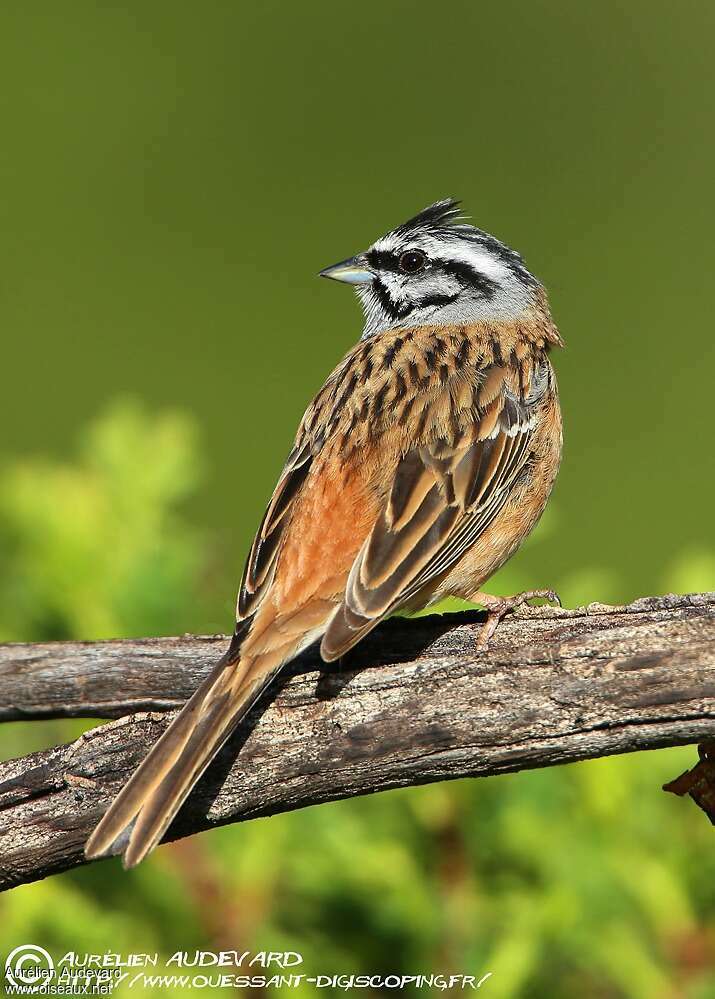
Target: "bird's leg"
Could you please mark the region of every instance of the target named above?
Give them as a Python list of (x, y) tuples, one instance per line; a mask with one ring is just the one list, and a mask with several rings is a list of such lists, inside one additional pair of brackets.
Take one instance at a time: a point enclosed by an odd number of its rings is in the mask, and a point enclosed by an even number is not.
[(559, 608), (562, 604), (557, 593), (551, 589), (533, 589), (508, 597), (498, 597), (478, 591), (469, 598), (470, 602), (479, 603), (487, 610), (487, 619), (480, 632), (477, 644), (478, 649), (485, 650), (503, 617), (528, 601), (534, 599), (543, 599), (555, 603)]

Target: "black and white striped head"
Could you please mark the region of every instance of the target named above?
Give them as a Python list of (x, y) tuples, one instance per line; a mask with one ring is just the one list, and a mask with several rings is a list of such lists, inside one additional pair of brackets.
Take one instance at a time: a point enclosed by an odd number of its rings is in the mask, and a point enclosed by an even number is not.
[(463, 324), (485, 320), (509, 320), (517, 317), (533, 304), (540, 285), (525, 267), (520, 255), (494, 237), (460, 219), (459, 201), (448, 199), (434, 204), (380, 238), (366, 251), (320, 272), (322, 276), (355, 285), (365, 313), (364, 338), (391, 328), (427, 325)]

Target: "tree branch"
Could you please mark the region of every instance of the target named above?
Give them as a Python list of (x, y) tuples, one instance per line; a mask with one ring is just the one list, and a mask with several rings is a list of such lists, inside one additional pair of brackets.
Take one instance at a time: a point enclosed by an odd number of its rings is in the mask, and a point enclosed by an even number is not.
[[(483, 776), (653, 748), (699, 742), (715, 738), (715, 593), (644, 599), (622, 608), (593, 604), (582, 610), (525, 609), (501, 625), (488, 653), (477, 653), (475, 643), (481, 615), (472, 613), (387, 621), (361, 644), (342, 667), (324, 667), (313, 651), (301, 657), (248, 717), (197, 786), (171, 829), (172, 839), (216, 825), (391, 788), (469, 776)], [(168, 723), (167, 710), (178, 706), (195, 688), (225, 648), (225, 637), (186, 637), (108, 642), (0, 646), (0, 720), (92, 716), (120, 718), (84, 734), (78, 741), (0, 764), (0, 888), (12, 887), (83, 863), (83, 843), (114, 795)]]

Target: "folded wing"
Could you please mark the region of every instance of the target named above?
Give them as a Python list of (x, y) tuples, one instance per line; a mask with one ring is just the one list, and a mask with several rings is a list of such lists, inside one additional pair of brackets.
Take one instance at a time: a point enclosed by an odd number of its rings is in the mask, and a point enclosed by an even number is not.
[(321, 646), (322, 657), (329, 661), (342, 656), (385, 616), (404, 605), (419, 591), (454, 565), (494, 520), (508, 498), (518, 475), (527, 461), (537, 419), (538, 406), (547, 385), (548, 373), (535, 373), (528, 396), (522, 396), (513, 385), (508, 369), (495, 366), (484, 374), (484, 382), (493, 386), (488, 404), (475, 409), (473, 422), (467, 428), (431, 429), (427, 420), (424, 441), (406, 453), (399, 463), (386, 504), (352, 566), (343, 600), (327, 627)]

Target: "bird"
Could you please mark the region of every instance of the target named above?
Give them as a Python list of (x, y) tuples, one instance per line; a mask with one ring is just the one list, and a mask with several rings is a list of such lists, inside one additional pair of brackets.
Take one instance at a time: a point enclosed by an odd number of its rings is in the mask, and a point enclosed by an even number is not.
[(515, 251), (462, 216), (460, 202), (450, 198), (436, 202), (382, 236), (366, 250), (321, 271), (320, 276), (353, 286), (362, 307), (365, 322), (361, 337), (337, 365), (306, 410), (248, 556), (238, 594), (235, 631), (225, 654), (170, 724), (110, 806), (85, 845), (87, 859), (122, 853), (125, 867), (134, 867), (159, 843), (188, 794), (244, 716), (288, 662), (317, 642), (324, 662), (339, 660), (388, 615), (425, 608), (450, 594), (481, 605), (488, 613), (476, 645), (485, 649), (501, 618), (520, 604), (537, 597), (559, 602), (552, 589), (532, 590), (507, 598), (483, 592), (485, 582), (508, 560), (541, 517), (556, 477), (562, 453), (562, 420), (550, 351), (564, 344), (551, 315), (545, 289)]

